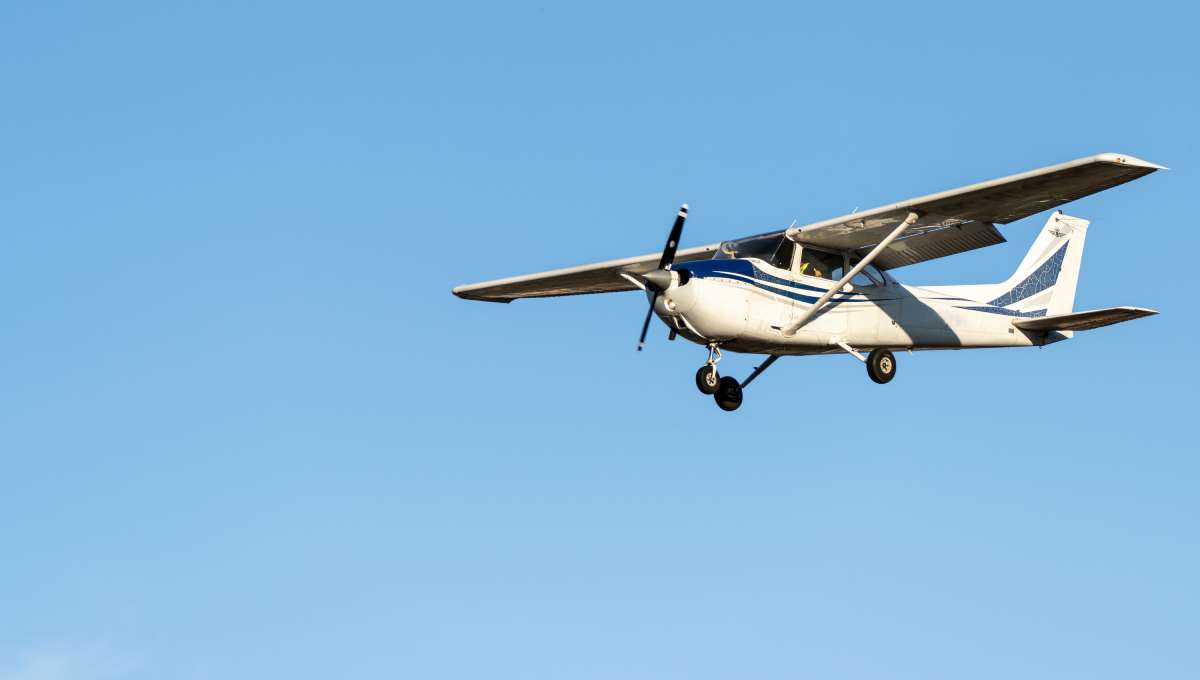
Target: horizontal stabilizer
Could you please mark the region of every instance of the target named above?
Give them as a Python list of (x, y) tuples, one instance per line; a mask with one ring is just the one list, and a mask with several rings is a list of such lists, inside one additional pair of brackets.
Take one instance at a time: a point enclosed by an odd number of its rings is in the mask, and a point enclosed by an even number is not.
[(1075, 331), (1088, 330), (1126, 321), (1157, 314), (1155, 310), (1125, 306), (1034, 318), (1014, 319), (1013, 325), (1025, 331)]

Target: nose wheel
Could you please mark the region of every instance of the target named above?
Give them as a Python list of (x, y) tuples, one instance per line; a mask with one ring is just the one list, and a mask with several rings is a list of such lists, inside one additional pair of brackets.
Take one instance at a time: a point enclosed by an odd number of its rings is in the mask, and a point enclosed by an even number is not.
[(721, 379), (715, 365), (710, 365), (706, 364), (699, 369), (696, 374), (696, 384), (700, 392), (707, 395), (711, 395), (716, 393)]
[(719, 387), (721, 378), (717, 370), (716, 364), (721, 360), (721, 354), (719, 349), (714, 343), (708, 346), (709, 352), (708, 361), (696, 372), (696, 385), (700, 392), (707, 395), (712, 395), (716, 393)]

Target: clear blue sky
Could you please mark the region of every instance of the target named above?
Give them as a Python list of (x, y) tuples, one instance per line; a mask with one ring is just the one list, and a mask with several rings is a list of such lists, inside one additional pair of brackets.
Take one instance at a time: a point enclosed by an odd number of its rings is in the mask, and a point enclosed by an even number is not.
[[(1194, 267), (1200, 84), (1193, 8), (1150, 3), (800, 4), (607, 3), (590, 7), (448, 3), (8, 3), (0, 8), (0, 216), (0, 679), (187, 678), (921, 678), (1193, 678), (1200, 663), (1200, 467), (1194, 438), (1200, 365)], [(452, 298), (453, 284), (659, 250), (679, 202), (692, 204), (684, 245), (746, 235), (1113, 149), (1174, 168), (1067, 207), (1092, 221), (1077, 306), (1138, 305), (1161, 309), (1160, 316), (1082, 335), (1050, 349), (901, 354), (897, 380), (881, 388), (849, 357), (783, 360), (753, 385), (740, 412), (723, 414), (691, 384), (704, 352), (654, 326), (647, 352), (633, 351), (646, 301), (634, 293), (491, 305)], [(1010, 244), (897, 272), (911, 283), (993, 282), (1012, 271), (1045, 217), (1040, 215), (1004, 228)], [(722, 368), (743, 375), (755, 359), (732, 355)]]

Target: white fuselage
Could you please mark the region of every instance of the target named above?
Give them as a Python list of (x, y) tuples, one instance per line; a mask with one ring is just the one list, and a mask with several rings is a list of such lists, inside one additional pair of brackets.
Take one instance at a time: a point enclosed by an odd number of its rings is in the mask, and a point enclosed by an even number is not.
[(1069, 334), (1025, 332), (1013, 326), (1013, 312), (930, 288), (903, 285), (888, 277), (883, 285), (850, 288), (837, 294), (791, 337), (783, 330), (805, 313), (836, 282), (782, 270), (758, 259), (725, 259), (691, 263), (680, 266), (676, 283), (658, 297), (654, 311), (670, 326), (686, 338), (700, 344), (718, 343), (722, 348), (738, 352), (797, 355), (842, 351), (839, 342), (855, 348), (936, 349), (1037, 346), (1069, 338)]

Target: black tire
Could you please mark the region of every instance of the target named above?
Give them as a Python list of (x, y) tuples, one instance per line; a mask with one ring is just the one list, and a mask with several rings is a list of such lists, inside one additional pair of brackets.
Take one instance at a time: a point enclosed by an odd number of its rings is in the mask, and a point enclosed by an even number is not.
[(714, 396), (716, 403), (722, 410), (729, 411), (734, 411), (742, 404), (743, 396), (742, 388), (736, 379), (727, 376), (721, 378)]
[(885, 384), (891, 381), (895, 377), (897, 365), (894, 356), (889, 350), (878, 348), (871, 351), (868, 356), (866, 362), (868, 374), (871, 380), (878, 384)]
[(719, 386), (720, 377), (716, 369), (715, 365), (704, 365), (696, 372), (696, 384), (700, 392), (707, 395), (715, 394)]

